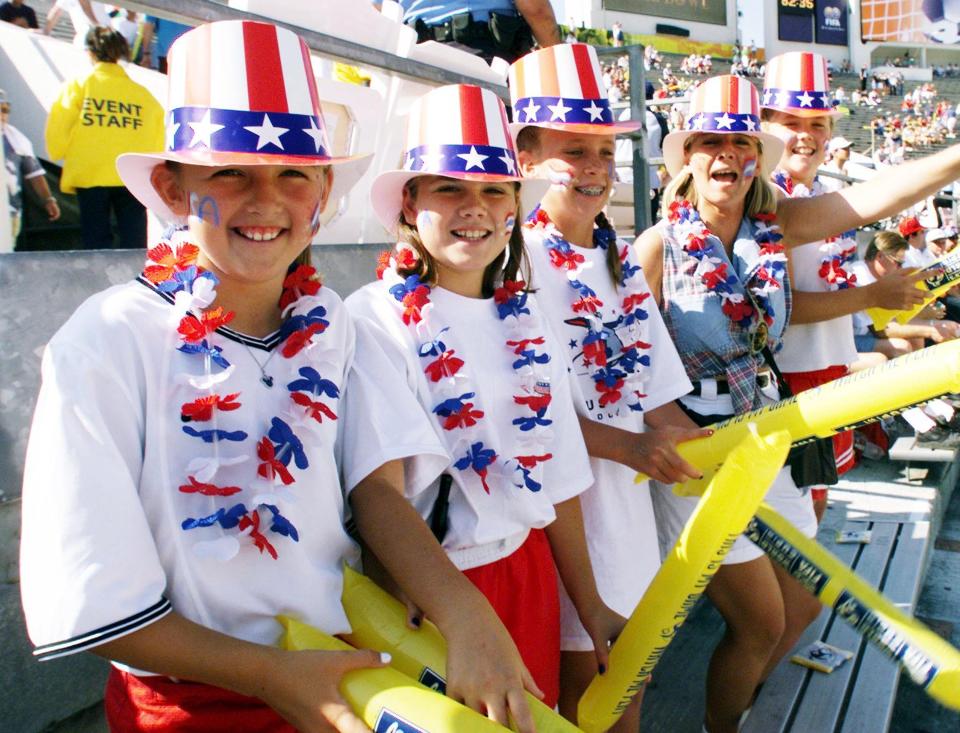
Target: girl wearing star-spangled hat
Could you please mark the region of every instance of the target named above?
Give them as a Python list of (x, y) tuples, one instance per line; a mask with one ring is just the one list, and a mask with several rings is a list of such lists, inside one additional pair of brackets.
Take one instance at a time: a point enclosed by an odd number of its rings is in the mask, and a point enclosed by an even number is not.
[[(789, 249), (788, 256), (794, 285), (792, 322), (784, 332), (782, 350), (776, 355), (777, 363), (794, 394), (849, 374), (849, 367), (858, 357), (853, 335), (852, 314), (870, 307), (909, 308), (922, 301), (922, 293), (914, 286), (921, 277), (909, 269), (897, 268), (872, 284), (858, 283), (852, 269), (857, 253), (856, 231), (836, 232), (825, 239)], [(763, 129), (782, 138), (785, 148), (772, 178), (780, 197), (795, 197), (823, 194), (817, 172), (824, 161), (838, 111), (832, 105), (826, 58), (813, 52), (792, 52), (771, 58), (766, 67), (761, 112)], [(855, 466), (853, 431), (844, 431), (832, 437), (838, 475), (844, 474)], [(819, 485), (810, 488), (817, 517), (821, 519), (827, 507), (827, 486)]]
[[(627, 241), (620, 241), (603, 212), (614, 188), (615, 135), (636, 130), (641, 123), (613, 119), (595, 50), (587, 44), (567, 44), (538, 50), (518, 60), (510, 67), (510, 88), (520, 168), (526, 176), (547, 178), (553, 182), (523, 226), (526, 251), (533, 264), (535, 288), (552, 327), (565, 345), (581, 392), (580, 421), (590, 454), (595, 482), (581, 496), (590, 560), (602, 598), (613, 609), (626, 616), (633, 611), (660, 565), (655, 520), (648, 487), (633, 483), (638, 470), (669, 482), (699, 475), (675, 452), (675, 442), (703, 435), (677, 408), (673, 401), (690, 389), (682, 366)], [(561, 713), (575, 721), (578, 701), (599, 667), (592, 640), (566, 594), (561, 591)], [(614, 731), (636, 732), (642, 699), (639, 694), (617, 722)]]
[[(635, 250), (695, 390), (679, 401), (693, 419), (705, 425), (768, 404), (781, 396), (780, 388), (770, 373), (764, 351), (776, 353), (790, 315), (791, 295), (784, 250), (887, 217), (939, 189), (960, 174), (960, 146), (883, 172), (870, 181), (822, 196), (778, 200), (768, 179), (784, 148), (781, 139), (760, 129), (760, 101), (750, 82), (733, 76), (718, 76), (710, 79), (692, 93), (686, 130), (671, 133), (663, 142), (665, 163), (673, 179), (664, 194), (665, 219), (638, 237)], [(714, 653), (708, 670), (705, 729), (713, 733), (733, 733), (766, 676), (820, 610), (817, 600), (741, 535), (706, 591), (727, 623), (726, 634)], [(811, 538), (817, 530), (810, 495), (799, 492), (787, 467), (783, 469), (764, 499)], [(666, 532), (664, 544), (674, 542), (695, 502), (674, 495), (669, 487), (658, 487), (654, 497), (659, 529)]]
[(385, 228), (399, 238), (396, 248), (383, 260), (379, 279), (348, 297), (350, 312), (377, 325), (424, 407), (430, 412), (452, 459), (447, 473), (422, 492), (408, 491), (408, 497), (434, 528), (439, 541), (456, 565), (484, 593), (509, 632), (546, 705), (555, 706), (559, 690), (560, 628), (557, 575), (567, 588), (602, 664), (606, 662), (609, 642), (621, 629), (625, 619), (608, 608), (597, 592), (586, 548), (578, 496), (593, 480), (577, 421), (565, 354), (525, 282), (529, 274), (518, 222), (522, 211), (529, 211), (547, 187), (546, 181), (520, 178), (503, 103), (489, 90), (466, 84), (436, 88), (415, 102), (408, 119), (404, 166), (377, 176), (371, 190), (372, 207)]
[[(357, 545), (344, 528), (347, 500), (362, 539), (381, 559), (404, 593), (437, 622), (449, 642), (449, 683), (469, 704), (499, 713), (523, 688), (497, 672), (517, 656), (483, 597), (452, 565), (402, 494), (419, 491), (446, 465), (448, 458), (419, 405), (364, 327), (356, 327), (335, 292), (323, 286), (309, 262), (310, 245), (328, 203), (345, 193), (369, 163), (369, 156), (333, 157), (326, 138), (308, 47), (295, 33), (263, 22), (227, 21), (198, 27), (181, 36), (170, 49), (166, 152), (122, 157), (117, 165), (124, 182), (139, 199), (172, 227), (150, 250), (139, 278), (90, 297), (50, 341), (43, 359), (43, 383), (30, 438), (24, 478), (21, 585), (28, 630), (38, 658), (49, 659), (89, 650), (112, 661), (105, 701), (107, 723), (114, 731), (365, 731), (337, 691), (342, 676), (351, 670), (383, 664), (377, 652), (287, 652), (276, 647), (282, 631), (276, 615), (289, 615), (333, 635), (351, 631), (341, 603), (343, 563), (357, 560)], [(401, 461), (416, 458), (418, 470), (405, 473)]]

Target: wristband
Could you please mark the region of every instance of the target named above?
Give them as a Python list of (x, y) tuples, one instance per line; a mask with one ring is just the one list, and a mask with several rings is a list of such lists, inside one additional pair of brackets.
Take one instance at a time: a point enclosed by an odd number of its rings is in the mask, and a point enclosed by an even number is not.
[(49, 202), (57, 203), (57, 199), (53, 196), (49, 196), (48, 198), (47, 196), (45, 203), (51, 203)]

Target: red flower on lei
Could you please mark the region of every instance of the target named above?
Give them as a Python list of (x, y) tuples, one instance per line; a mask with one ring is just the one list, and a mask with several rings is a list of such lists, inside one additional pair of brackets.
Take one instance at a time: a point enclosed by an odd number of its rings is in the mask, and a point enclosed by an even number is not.
[(300, 265), (286, 277), (283, 283), (283, 291), (278, 305), (283, 311), (291, 304), (304, 295), (313, 296), (317, 294), (322, 286), (320, 279), (316, 277), (316, 269), (308, 265)]
[(195, 245), (187, 243), (178, 246), (175, 252), (167, 242), (162, 242), (147, 251), (148, 261), (155, 263), (144, 268), (143, 274), (150, 282), (156, 285), (171, 278), (177, 270), (183, 270), (195, 264), (200, 249)]
[(200, 318), (191, 313), (187, 313), (181, 320), (177, 330), (187, 343), (201, 343), (207, 336), (218, 328), (231, 322), (235, 314), (231, 311), (225, 312), (222, 307), (219, 306), (203, 311)]
[(213, 394), (198, 398), (181, 406), (181, 420), (186, 421), (196, 421), (201, 422), (211, 420), (215, 409), (222, 411), (232, 411), (241, 407), (241, 403), (236, 401), (240, 393), (233, 393), (223, 397)]

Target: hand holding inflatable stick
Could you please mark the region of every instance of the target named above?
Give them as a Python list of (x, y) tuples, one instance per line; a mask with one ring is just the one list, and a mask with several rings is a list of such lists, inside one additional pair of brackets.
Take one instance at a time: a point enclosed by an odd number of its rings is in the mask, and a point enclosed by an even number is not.
[(868, 308), (866, 312), (870, 317), (876, 330), (883, 330), (892, 319), (901, 324), (905, 324), (917, 316), (921, 310), (960, 282), (960, 250), (954, 250), (923, 269), (924, 279), (916, 283), (917, 288), (928, 293), (923, 302), (908, 310), (900, 311), (890, 310), (883, 308)]
[(937, 701), (954, 710), (960, 710), (960, 652), (919, 622), (904, 613), (814, 540), (808, 538), (766, 504), (761, 504), (744, 533), (775, 562), (780, 565), (826, 606), (834, 608), (839, 616), (887, 655), (896, 660), (915, 682)]
[[(446, 643), (436, 626), (427, 619), (418, 629), (411, 629), (406, 622), (407, 614), (404, 605), (365, 576), (347, 567), (345, 571), (342, 603), (353, 631), (345, 637), (354, 647), (388, 651), (392, 657), (391, 666), (428, 687), (443, 694), (446, 688)], [(526, 697), (537, 731), (548, 733), (573, 733), (580, 730), (528, 693)]]
[[(794, 445), (818, 437), (826, 437), (897, 413), (945, 394), (960, 391), (960, 341), (952, 340), (894, 359), (880, 366), (839, 379), (768, 406), (727, 419), (712, 426), (715, 431), (711, 437), (692, 440), (678, 445), (677, 453), (704, 473), (704, 478), (675, 485), (674, 492), (681, 495), (699, 495), (709, 479), (747, 432), (749, 423), (755, 423), (761, 436), (777, 430), (787, 430)], [(639, 474), (636, 481), (646, 480), (646, 476)]]
[[(507, 729), (449, 698), (432, 692), (397, 670), (389, 667), (355, 670), (344, 675), (340, 687), (343, 696), (352, 708), (375, 733), (393, 733), (397, 731), (417, 731), (424, 733), (504, 733)], [(285, 629), (280, 645), (286, 650), (352, 650), (350, 645), (313, 627), (281, 615), (278, 619)]]
[(616, 722), (646, 681), (664, 651), (717, 570), (735, 540), (747, 525), (783, 464), (789, 448), (790, 436), (783, 430), (761, 438), (753, 426), (747, 426), (743, 436), (709, 484), (680, 536), (637, 606), (610, 652), (610, 664), (605, 674), (596, 676), (581, 699), (578, 708), (578, 723), (586, 733), (606, 731)]

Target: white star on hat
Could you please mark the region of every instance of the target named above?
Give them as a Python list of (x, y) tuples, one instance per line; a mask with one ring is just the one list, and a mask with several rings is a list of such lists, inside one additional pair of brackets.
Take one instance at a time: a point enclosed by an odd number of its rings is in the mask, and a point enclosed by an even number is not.
[(546, 105), (551, 112), (551, 121), (555, 120), (566, 121), (565, 119), (567, 112), (572, 111), (572, 108), (564, 106), (563, 100), (559, 98), (557, 104), (553, 105)]
[(175, 137), (182, 124), (178, 122), (170, 122), (167, 128), (166, 137), (166, 150), (173, 150)]
[(830, 95), (827, 93), (819, 93), (821, 100), (820, 107), (830, 107)]
[(508, 152), (506, 152), (501, 156), (499, 158), (506, 166), (510, 175), (515, 175), (515, 166), (514, 159), (510, 156)]
[(814, 97), (810, 96), (805, 90), (802, 95), (798, 96), (797, 99), (801, 106), (802, 107), (810, 107), (814, 101)]
[(735, 120), (731, 117), (725, 112), (721, 117), (717, 118), (717, 127), (720, 128), (731, 129), (731, 125)]
[(763, 105), (769, 105), (772, 98), (774, 96), (772, 90), (766, 89), (768, 90), (764, 90), (763, 97)]
[(749, 131), (754, 131), (756, 124), (754, 120), (750, 117), (747, 117), (744, 123)]
[(528, 122), (537, 120), (536, 119), (537, 114), (541, 108), (541, 106), (535, 104), (532, 98), (531, 98), (528, 103), (527, 107), (522, 110), (526, 116), (526, 121)]
[(207, 109), (203, 118), (198, 122), (189, 122), (187, 123), (193, 132), (193, 136), (188, 147), (194, 147), (199, 143), (208, 148), (211, 147), (211, 138), (212, 134), (224, 128), (224, 125), (211, 123), (210, 118), (211, 111)]
[(410, 156), (408, 155), (404, 163), (403, 169), (407, 171), (413, 170), (414, 164), (416, 160), (414, 156)]
[(419, 156), (422, 162), (421, 166), (419, 170), (424, 171), (436, 171), (441, 169), (441, 163), (444, 158), (444, 154), (437, 152), (426, 152)]
[(310, 120), (310, 128), (303, 128), (302, 131), (313, 139), (315, 146), (315, 152), (319, 153), (324, 146), (325, 142), (325, 137), (323, 128), (318, 128), (315, 124), (314, 118), (311, 115)]
[(471, 145), (469, 153), (456, 155), (466, 161), (466, 165), (465, 170), (469, 170), (474, 167), (480, 168), (481, 170), (485, 170), (483, 163), (489, 156), (482, 155), (477, 152), (474, 146)]
[(590, 114), (591, 122), (596, 121), (602, 119), (603, 108), (596, 105), (596, 100), (591, 100), (590, 106), (584, 108), (584, 111)]
[(275, 127), (271, 122), (265, 113), (262, 125), (256, 126), (246, 126), (243, 128), (258, 136), (257, 151), (269, 144), (273, 144), (282, 150), (284, 149), (280, 139), (282, 135), (288, 132), (288, 128)]
[(777, 94), (777, 101), (776, 106), (783, 107), (787, 107), (790, 99), (789, 91), (782, 91)]
[(705, 123), (705, 119), (702, 114), (698, 114), (693, 117), (692, 123), (692, 127), (698, 130), (702, 130), (703, 126)]

